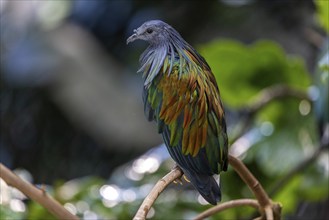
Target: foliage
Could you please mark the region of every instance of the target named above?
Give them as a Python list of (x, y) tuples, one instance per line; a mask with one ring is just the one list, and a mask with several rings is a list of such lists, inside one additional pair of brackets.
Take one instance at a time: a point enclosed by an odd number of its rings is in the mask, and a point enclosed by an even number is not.
[(283, 83), (298, 88), (306, 89), (310, 82), (302, 60), (296, 57), (287, 56), (279, 45), (271, 41), (262, 40), (250, 45), (245, 45), (239, 42), (231, 40), (216, 40), (199, 47), (199, 51), (205, 58), (211, 67), (217, 79), (221, 92), (222, 99), (227, 106), (233, 108), (238, 108), (247, 105), (260, 90), (265, 88), (274, 84)]
[(329, 1), (323, 0), (316, 0), (315, 2), (317, 9), (317, 16), (321, 24), (326, 31), (329, 32)]
[(25, 213), (15, 211), (8, 207), (4, 206), (1, 205), (0, 208), (0, 216), (2, 220), (6, 220), (15, 219), (17, 220), (24, 219)]

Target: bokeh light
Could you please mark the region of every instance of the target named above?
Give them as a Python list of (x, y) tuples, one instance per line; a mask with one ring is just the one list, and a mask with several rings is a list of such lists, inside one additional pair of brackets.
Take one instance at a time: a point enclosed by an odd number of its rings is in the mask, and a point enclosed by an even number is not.
[(127, 202), (132, 202), (136, 200), (137, 196), (135, 191), (131, 189), (126, 189), (128, 190), (124, 190), (122, 193), (122, 199)]
[(24, 205), (23, 201), (16, 199), (12, 199), (10, 202), (10, 207), (13, 211), (18, 212), (24, 212), (26, 210), (25, 203)]
[(149, 157), (145, 158), (140, 158), (134, 161), (133, 166), (133, 170), (137, 173), (143, 174), (146, 173), (152, 173), (156, 171), (158, 169), (160, 164), (157, 158), (152, 157)]
[(75, 204), (69, 203), (65, 203), (64, 206), (64, 208), (68, 210), (71, 214), (76, 215), (77, 214), (77, 210), (75, 206), (73, 205)]
[(66, 200), (68, 200), (70, 199), (78, 193), (79, 189), (79, 185), (77, 181), (73, 180), (67, 182), (62, 186), (60, 187), (59, 192), (60, 196)]
[(309, 114), (311, 110), (311, 104), (310, 102), (306, 100), (302, 100), (299, 105), (299, 111), (301, 115), (305, 116)]
[(318, 100), (319, 96), (320, 96), (320, 92), (318, 88), (319, 87), (312, 85), (314, 86), (310, 86), (308, 89), (308, 94), (311, 100), (314, 101)]
[(116, 185), (105, 185), (100, 188), (100, 195), (105, 199), (111, 201), (117, 201), (119, 200), (119, 196), (121, 191)]
[(260, 131), (262, 135), (266, 136), (270, 136), (274, 131), (274, 126), (271, 122), (267, 121), (265, 122), (263, 122), (260, 127)]
[(89, 211), (85, 211), (83, 215), (83, 219), (88, 220), (95, 220), (99, 219), (96, 213), (88, 210)]

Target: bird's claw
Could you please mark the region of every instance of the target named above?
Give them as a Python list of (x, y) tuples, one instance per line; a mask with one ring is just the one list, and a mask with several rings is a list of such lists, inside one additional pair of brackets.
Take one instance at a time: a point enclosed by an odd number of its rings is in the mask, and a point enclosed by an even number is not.
[[(182, 177), (175, 179), (177, 180), (172, 181), (176, 184), (179, 183), (180, 185), (184, 185), (183, 184), (182, 178), (183, 176), (183, 178), (186, 182), (190, 183), (190, 181), (186, 175), (184, 174), (183, 173)], [(175, 164), (173, 168), (171, 169), (173, 170), (178, 169), (176, 168), (181, 169), (178, 164)]]

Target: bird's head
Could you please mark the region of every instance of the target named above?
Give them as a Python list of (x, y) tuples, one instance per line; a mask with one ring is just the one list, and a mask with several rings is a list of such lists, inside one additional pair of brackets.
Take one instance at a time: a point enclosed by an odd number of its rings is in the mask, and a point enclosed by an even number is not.
[(127, 44), (128, 44), (138, 39), (146, 41), (151, 44), (156, 45), (156, 44), (160, 44), (169, 40), (170, 36), (173, 34), (180, 36), (177, 31), (174, 30), (171, 26), (164, 22), (160, 20), (150, 20), (141, 25), (140, 27), (134, 30), (134, 34), (130, 36), (127, 40)]

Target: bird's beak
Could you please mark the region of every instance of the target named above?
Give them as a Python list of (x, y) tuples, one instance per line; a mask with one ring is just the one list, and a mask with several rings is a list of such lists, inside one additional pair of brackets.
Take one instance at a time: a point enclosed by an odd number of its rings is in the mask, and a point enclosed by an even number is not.
[(136, 29), (134, 30), (134, 34), (129, 37), (126, 42), (128, 44), (136, 40), (137, 38), (138, 40), (138, 36), (139, 36)]

